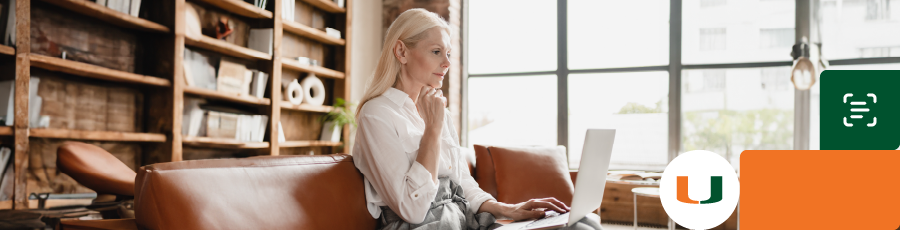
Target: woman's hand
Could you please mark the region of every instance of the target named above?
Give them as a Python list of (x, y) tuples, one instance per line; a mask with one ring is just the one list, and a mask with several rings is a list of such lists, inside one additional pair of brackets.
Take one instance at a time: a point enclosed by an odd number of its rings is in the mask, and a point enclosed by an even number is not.
[(498, 202), (494, 200), (488, 200), (481, 205), (478, 212), (488, 212), (495, 216), (498, 219), (502, 218), (511, 219), (515, 221), (540, 218), (544, 216), (546, 210), (552, 210), (558, 213), (566, 213), (570, 211), (570, 208), (560, 201), (554, 198), (550, 197), (551, 198), (534, 199), (524, 202), (516, 204), (509, 204)]
[(420, 91), (416, 105), (419, 114), (425, 123), (427, 129), (434, 129), (439, 133), (443, 124), (445, 103), (446, 99), (442, 95), (442, 91), (438, 89), (435, 89), (429, 86), (424, 86)]
[(502, 215), (515, 221), (540, 218), (544, 216), (546, 210), (551, 210), (561, 214), (566, 213), (570, 211), (570, 207), (566, 206), (563, 202), (551, 197), (550, 198), (534, 199), (516, 204), (512, 204)]

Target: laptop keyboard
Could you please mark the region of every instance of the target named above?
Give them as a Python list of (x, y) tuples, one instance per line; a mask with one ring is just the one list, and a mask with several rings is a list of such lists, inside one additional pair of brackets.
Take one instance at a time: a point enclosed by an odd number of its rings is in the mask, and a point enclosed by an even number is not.
[(547, 213), (543, 218), (536, 220), (522, 228), (525, 229), (540, 226), (549, 225), (547, 224), (558, 222), (560, 218), (565, 218), (568, 216), (566, 215), (560, 215), (559, 213), (555, 212), (547, 212)]

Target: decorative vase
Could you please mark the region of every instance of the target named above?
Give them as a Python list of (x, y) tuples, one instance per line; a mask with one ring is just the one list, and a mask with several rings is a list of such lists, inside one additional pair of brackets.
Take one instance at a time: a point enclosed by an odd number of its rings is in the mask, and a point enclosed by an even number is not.
[(337, 126), (336, 127), (332, 121), (326, 121), (328, 122), (324, 122), (323, 126), (320, 140), (325, 141), (329, 141), (336, 142), (340, 141), (341, 135), (341, 128), (343, 127)]

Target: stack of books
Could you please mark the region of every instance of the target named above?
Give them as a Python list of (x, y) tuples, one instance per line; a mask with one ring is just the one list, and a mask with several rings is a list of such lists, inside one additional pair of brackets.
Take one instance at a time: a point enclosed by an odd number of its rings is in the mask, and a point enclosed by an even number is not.
[(183, 114), (182, 130), (184, 135), (199, 137), (207, 137), (227, 139), (231, 139), (248, 142), (263, 142), (268, 120), (268, 116), (264, 115), (257, 115), (231, 108), (207, 104), (204, 99), (196, 98), (185, 98)]
[[(183, 63), (185, 84), (190, 87), (196, 87), (230, 93), (241, 96), (246, 95), (260, 98), (264, 98), (269, 76), (267, 73), (253, 69), (248, 69), (245, 65), (234, 59), (226, 58), (218, 58), (207, 53), (194, 51), (187, 48), (185, 50)], [(212, 64), (218, 61), (218, 70)]]

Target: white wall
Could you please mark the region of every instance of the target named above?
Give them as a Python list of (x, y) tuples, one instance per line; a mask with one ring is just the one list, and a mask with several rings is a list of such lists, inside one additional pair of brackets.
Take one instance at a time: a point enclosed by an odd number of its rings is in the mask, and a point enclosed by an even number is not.
[[(351, 64), (350, 68), (351, 90), (351, 94), (350, 101), (354, 104), (358, 105), (363, 96), (367, 82), (371, 78), (379, 57), (383, 38), (382, 31), (382, 0), (353, 0), (352, 25), (352, 34), (350, 39), (351, 49)], [(355, 136), (355, 129), (352, 129), (350, 144), (344, 151), (349, 153)]]
[(351, 85), (351, 101), (356, 104), (360, 101), (365, 91), (367, 81), (371, 78), (380, 54), (381, 44), (383, 39), (382, 34), (382, 0), (357, 0), (353, 2), (354, 6), (352, 18), (352, 36), (350, 41), (352, 50), (350, 71)]

